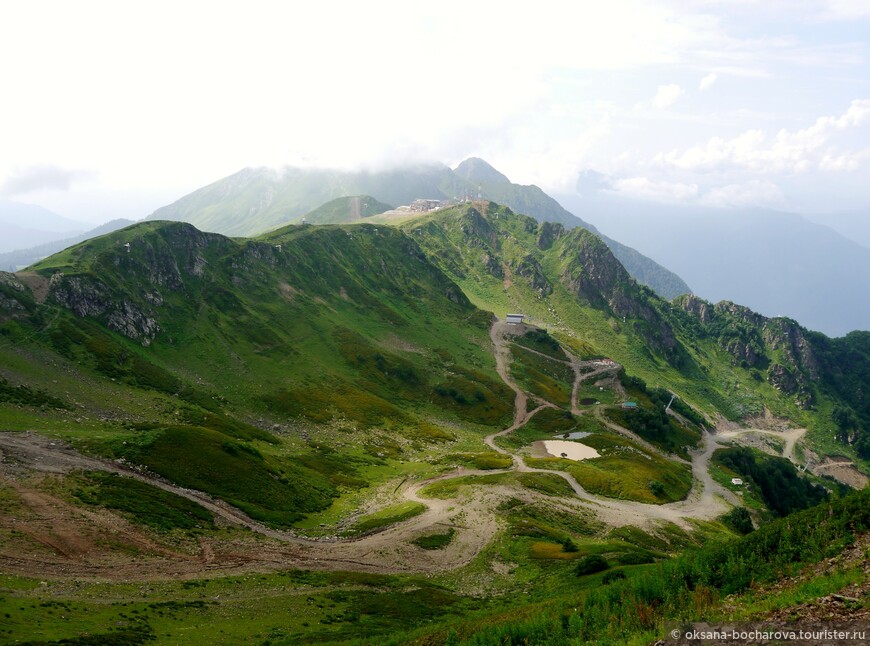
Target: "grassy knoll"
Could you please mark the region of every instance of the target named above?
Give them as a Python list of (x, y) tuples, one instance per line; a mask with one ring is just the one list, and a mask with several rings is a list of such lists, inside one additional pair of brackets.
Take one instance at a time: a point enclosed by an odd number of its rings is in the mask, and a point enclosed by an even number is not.
[(522, 473), (510, 472), (478, 476), (466, 476), (446, 479), (435, 482), (427, 486), (420, 491), (421, 495), (432, 498), (447, 499), (458, 497), (466, 487), (476, 486), (499, 485), (524, 487), (549, 496), (573, 496), (574, 492), (564, 478), (554, 474), (538, 473)]
[(74, 486), (73, 495), (86, 504), (103, 506), (120, 512), (132, 522), (161, 530), (208, 528), (214, 526), (212, 514), (199, 505), (189, 500), (133, 479), (103, 472), (87, 472), (77, 477)]
[(604, 496), (655, 504), (670, 502), (684, 499), (691, 488), (692, 476), (690, 467), (647, 452), (629, 440), (611, 433), (596, 433), (580, 440), (581, 443), (596, 449), (602, 457), (578, 461), (556, 458), (526, 458), (528, 466), (565, 471), (571, 474), (589, 492)]
[(422, 549), (429, 550), (435, 550), (442, 549), (451, 543), (456, 533), (455, 528), (449, 528), (445, 533), (435, 533), (422, 536), (410, 541)]
[(544, 329), (536, 328), (523, 333), (523, 335), (514, 337), (513, 342), (522, 347), (533, 350), (546, 355), (554, 359), (565, 361), (567, 357), (561, 349), (559, 342), (555, 339)]
[(562, 407), (570, 408), (574, 374), (570, 365), (529, 351), (522, 347), (515, 344), (510, 345), (512, 360), (510, 368), (512, 377), (526, 390), (550, 402)]
[(506, 469), (512, 465), (512, 457), (492, 451), (488, 452), (474, 453), (452, 453), (445, 456), (441, 461), (447, 464), (461, 465), (483, 470)]
[(386, 507), (376, 512), (362, 516), (354, 523), (353, 527), (345, 532), (344, 535), (351, 536), (360, 535), (406, 520), (424, 512), (427, 508), (423, 504), (411, 501), (407, 501)]

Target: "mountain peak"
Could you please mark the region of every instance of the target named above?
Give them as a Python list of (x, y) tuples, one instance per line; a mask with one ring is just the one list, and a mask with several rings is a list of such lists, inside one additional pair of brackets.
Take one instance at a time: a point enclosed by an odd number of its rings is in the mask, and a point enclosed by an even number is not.
[(484, 160), (476, 157), (471, 157), (460, 163), (454, 170), (455, 173), (467, 181), (484, 183), (502, 183), (511, 184), (510, 180)]

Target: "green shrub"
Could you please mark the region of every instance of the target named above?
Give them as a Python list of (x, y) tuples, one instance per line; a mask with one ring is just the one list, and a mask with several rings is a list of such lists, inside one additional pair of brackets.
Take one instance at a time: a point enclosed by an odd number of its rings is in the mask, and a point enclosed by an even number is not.
[(602, 582), (604, 585), (608, 585), (618, 580), (627, 578), (623, 570), (615, 570), (613, 571), (606, 572), (602, 578)]
[(748, 534), (754, 530), (751, 515), (744, 507), (736, 507), (720, 517), (720, 519), (725, 525), (737, 533), (744, 535)]
[(580, 576), (592, 574), (606, 570), (609, 567), (606, 561), (602, 556), (595, 554), (583, 557), (579, 560), (575, 569), (576, 576)]

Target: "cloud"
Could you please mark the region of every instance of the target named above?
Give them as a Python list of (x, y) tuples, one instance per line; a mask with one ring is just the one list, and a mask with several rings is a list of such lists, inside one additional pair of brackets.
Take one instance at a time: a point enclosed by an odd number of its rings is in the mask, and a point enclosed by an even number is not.
[(657, 108), (662, 109), (666, 108), (674, 104), (686, 91), (677, 84), (670, 84), (668, 85), (661, 85), (659, 86), (655, 97), (652, 102), (652, 105)]
[(767, 180), (753, 180), (740, 184), (730, 184), (725, 186), (714, 188), (705, 193), (698, 201), (704, 205), (718, 207), (771, 207), (782, 206), (786, 201), (782, 190), (775, 184)]
[(715, 73), (709, 73), (701, 79), (699, 86), (699, 91), (704, 92), (710, 89), (714, 85), (718, 78), (718, 75)]
[(870, 17), (870, 5), (864, 0), (826, 0), (824, 9), (823, 16), (831, 20), (849, 20)]
[(687, 184), (675, 182), (655, 181), (645, 177), (630, 177), (632, 178), (615, 179), (610, 184), (610, 188), (607, 192), (616, 193), (628, 197), (667, 203), (690, 201), (698, 197), (699, 189), (696, 184)]
[(7, 177), (0, 188), (0, 194), (14, 196), (44, 190), (68, 191), (74, 182), (92, 177), (94, 173), (87, 171), (65, 169), (54, 165), (43, 164), (32, 166), (12, 172)]
[(654, 162), (664, 167), (696, 172), (709, 171), (745, 170), (757, 173), (800, 173), (815, 169), (828, 170), (853, 170), (867, 157), (863, 151), (837, 152), (834, 142), (844, 131), (859, 127), (870, 119), (870, 99), (853, 100), (845, 113), (839, 116), (819, 117), (812, 126), (796, 131), (781, 130), (773, 137), (758, 129), (749, 130), (731, 139), (712, 137), (705, 146), (696, 146), (681, 152), (674, 150), (669, 153), (656, 155)]

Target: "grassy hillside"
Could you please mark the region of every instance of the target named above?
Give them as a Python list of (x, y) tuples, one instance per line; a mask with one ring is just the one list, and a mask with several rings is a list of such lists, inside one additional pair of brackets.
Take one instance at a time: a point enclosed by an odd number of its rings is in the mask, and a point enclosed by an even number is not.
[(307, 224), (330, 224), (347, 223), (370, 217), (394, 208), (367, 195), (358, 196), (340, 197), (324, 204), (305, 215), (304, 219)]
[[(272, 525), (286, 525), (329, 505), (339, 494), (373, 484), (362, 472), (424, 450), (433, 443), (470, 443), (479, 429), (509, 421), (513, 397), (495, 373), (487, 335), (490, 315), (473, 307), (456, 285), (428, 262), (414, 242), (393, 228), (289, 227), (259, 240), (235, 241), (179, 223), (146, 222), (72, 248), (33, 267), (49, 292), (41, 306), (13, 276), (5, 279), (2, 357), (5, 398), (18, 407), (4, 419), (6, 429), (49, 428), (73, 417), (93, 428), (106, 428), (110, 433), (82, 433), (80, 441), (91, 452), (133, 460), (176, 482), (217, 495)], [(351, 443), (341, 463), (327, 457), (338, 433)], [(51, 365), (62, 366), (63, 378), (57, 387), (50, 385)], [(125, 397), (106, 397), (106, 390), (126, 393)], [(374, 481), (395, 474), (385, 469)]]
[[(595, 234), (522, 216), (494, 203), (476, 202), (424, 215), (402, 225), (290, 225), (251, 239), (232, 239), (177, 222), (145, 222), (75, 246), (19, 274), (0, 274), (0, 420), (3, 432), (0, 471), (0, 613), (4, 640), (90, 640), (105, 643), (355, 643), (643, 642), (658, 638), (664, 623), (720, 616), (719, 600), (795, 574), (798, 565), (833, 557), (868, 530), (866, 491), (846, 498), (826, 480), (810, 481), (783, 458), (728, 445), (725, 430), (714, 443), (701, 429), (722, 416), (746, 423), (767, 410), (809, 428), (818, 448), (848, 454), (865, 410), (858, 383), (866, 368), (861, 336), (832, 341), (810, 334), (788, 319), (766, 319), (731, 303), (712, 305), (690, 296), (668, 303), (635, 282)], [(584, 461), (541, 456), (541, 440), (578, 441), (599, 454)], [(866, 572), (852, 567), (819, 583), (832, 592), (866, 582)], [(730, 478), (740, 475), (751, 485), (739, 509), (723, 502)], [(493, 325), (491, 313), (523, 312), (540, 328)], [(822, 507), (773, 520), (826, 497)], [(768, 523), (742, 540), (754, 521)]]
[[(584, 229), (566, 229), (557, 224), (540, 223), (490, 202), (477, 202), (418, 217), (400, 226), (476, 305), (504, 317), (508, 312), (522, 312), (581, 354), (610, 356), (652, 387), (672, 392), (709, 415), (720, 414), (735, 421), (771, 412), (810, 429), (813, 440), (825, 451), (835, 451), (837, 437), (849, 439), (841, 449), (855, 455), (848, 445), (863, 446), (858, 413), (866, 408), (855, 384), (867, 358), (860, 352), (860, 335), (837, 341), (809, 332), (790, 319), (768, 319), (732, 303), (709, 304), (693, 296), (684, 296), (669, 304), (633, 280), (599, 239)], [(848, 366), (848, 370), (837, 370), (837, 357)]]

